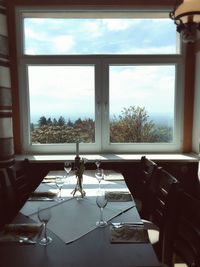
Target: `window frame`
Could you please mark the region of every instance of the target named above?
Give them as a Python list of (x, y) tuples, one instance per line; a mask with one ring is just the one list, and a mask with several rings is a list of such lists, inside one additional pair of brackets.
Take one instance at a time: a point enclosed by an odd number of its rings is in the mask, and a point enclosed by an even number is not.
[[(180, 152), (182, 148), (183, 136), (183, 99), (184, 95), (183, 90), (183, 70), (184, 57), (182, 53), (179, 53), (171, 55), (160, 54), (156, 55), (76, 55), (51, 55), (45, 56), (41, 55), (33, 56), (24, 55), (23, 50), (24, 38), (22, 28), (23, 30), (23, 18), (22, 13), (28, 10), (19, 8), (16, 13), (17, 19), (16, 27), (20, 37), (17, 42), (18, 57), (19, 61), (18, 63), (19, 69), (18, 68), (20, 94), (21, 140), (23, 153), (35, 153), (39, 154), (44, 153), (73, 153), (75, 148), (75, 144), (36, 144), (32, 145), (30, 142), (30, 119), (29, 114), (30, 112), (28, 103), (29, 95), (28, 84), (27, 65), (68, 65), (73, 64), (84, 65), (88, 64), (95, 65), (95, 138), (95, 143), (91, 144), (81, 143), (80, 148), (80, 153), (132, 153), (149, 152), (153, 153), (172, 152)], [(174, 142), (170, 143), (132, 143), (110, 144), (109, 139), (109, 79), (108, 66), (113, 64), (150, 65), (161, 65), (174, 64), (176, 67), (175, 87), (174, 128)], [(32, 13), (35, 9), (30, 9)]]

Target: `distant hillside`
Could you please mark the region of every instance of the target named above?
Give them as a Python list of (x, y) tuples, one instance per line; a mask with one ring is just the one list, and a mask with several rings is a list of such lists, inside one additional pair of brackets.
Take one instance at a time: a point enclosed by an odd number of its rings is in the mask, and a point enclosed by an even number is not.
[(151, 120), (158, 126), (167, 126), (172, 127), (173, 125), (173, 116), (168, 114), (153, 114), (149, 115), (149, 120)]

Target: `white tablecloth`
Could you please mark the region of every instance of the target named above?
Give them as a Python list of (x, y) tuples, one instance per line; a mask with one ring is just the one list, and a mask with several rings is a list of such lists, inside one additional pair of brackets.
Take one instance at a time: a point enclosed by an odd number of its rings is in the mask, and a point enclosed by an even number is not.
[[(62, 202), (54, 201), (28, 201), (21, 210), (22, 213), (29, 216), (36, 221), (38, 221), (37, 214), (37, 210), (39, 206), (47, 207), (51, 207), (52, 217), (48, 224), (48, 228), (58, 236), (66, 243), (72, 242), (96, 228), (96, 222), (99, 218), (99, 209), (96, 204), (96, 196), (98, 189), (98, 182), (94, 175), (94, 171), (85, 171), (83, 178), (83, 187), (86, 193), (85, 199), (79, 200), (73, 198), (71, 193), (75, 186), (76, 182), (76, 178), (72, 175), (68, 179), (67, 183), (63, 186), (62, 195), (66, 200)], [(123, 202), (108, 202), (107, 206), (104, 209), (104, 218), (108, 221), (122, 212), (134, 206), (134, 201), (125, 201)], [(113, 178), (109, 180), (103, 180), (101, 183), (101, 188), (106, 191), (124, 191), (129, 192), (125, 182), (119, 174), (116, 174), (117, 180), (114, 180), (115, 172), (109, 174)], [(49, 184), (41, 183), (36, 190), (41, 192), (48, 191), (57, 192), (58, 190), (53, 182)], [(48, 176), (52, 175), (53, 176), (52, 171)]]

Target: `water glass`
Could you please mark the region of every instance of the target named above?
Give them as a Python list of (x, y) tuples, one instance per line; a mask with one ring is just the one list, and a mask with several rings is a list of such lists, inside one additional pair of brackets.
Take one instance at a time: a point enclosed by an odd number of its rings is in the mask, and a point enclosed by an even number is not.
[(96, 198), (96, 203), (100, 210), (100, 216), (99, 221), (96, 222), (96, 226), (100, 227), (104, 227), (107, 226), (107, 222), (104, 219), (103, 214), (103, 210), (106, 206), (108, 201), (105, 195), (105, 192), (103, 191), (99, 191), (99, 192)]
[(71, 172), (72, 168), (72, 163), (68, 161), (64, 162), (64, 169), (67, 175), (65, 176), (68, 177), (70, 172)]
[(104, 170), (99, 168), (95, 171), (95, 177), (97, 178), (99, 185), (99, 190), (100, 188), (100, 184), (104, 177)]
[(47, 245), (52, 242), (52, 238), (48, 236), (47, 235), (47, 224), (51, 217), (51, 209), (49, 208), (38, 207), (38, 213), (37, 211), (38, 219), (41, 220), (39, 221), (43, 223), (44, 227), (44, 237), (40, 240), (39, 244), (42, 245), (46, 246)]
[(61, 196), (61, 191), (63, 186), (65, 182), (65, 177), (61, 176), (57, 176), (55, 181), (57, 188), (58, 186), (59, 192), (59, 196), (57, 200), (60, 201), (64, 200)]
[(99, 169), (101, 162), (101, 160), (97, 159), (95, 160), (95, 164), (97, 168), (98, 169)]

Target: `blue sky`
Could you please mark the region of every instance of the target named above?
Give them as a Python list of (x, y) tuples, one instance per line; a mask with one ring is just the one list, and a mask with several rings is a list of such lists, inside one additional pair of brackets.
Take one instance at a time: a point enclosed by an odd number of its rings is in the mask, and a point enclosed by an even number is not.
[(99, 54), (116, 53), (121, 54), (138, 54), (142, 53), (146, 54), (157, 53), (167, 53), (171, 54), (175, 53), (176, 33), (175, 27), (172, 21), (168, 19), (86, 19), (37, 19), (25, 19), (25, 45), (27, 54)]
[[(70, 54), (74, 55), (79, 54), (173, 54), (176, 52), (176, 31), (175, 26), (171, 20), (167, 19), (72, 19), (35, 19), (25, 19), (25, 52), (31, 55), (54, 54), (61, 55)], [(69, 68), (63, 66), (51, 67), (46, 67), (29, 67), (31, 106), (31, 117), (39, 117), (43, 115), (54, 117), (59, 115), (63, 115), (67, 118), (71, 118), (75, 113), (75, 116), (90, 117), (94, 118), (94, 66)], [(110, 112), (113, 114), (119, 114), (123, 107), (132, 105), (145, 106), (150, 113), (160, 113), (164, 112), (169, 113), (173, 112), (174, 104), (174, 72), (175, 68), (172, 66), (137, 66), (139, 67), (129, 66), (111, 68), (110, 81), (110, 94), (113, 98), (110, 102)], [(156, 105), (154, 98), (155, 94), (157, 98)]]

